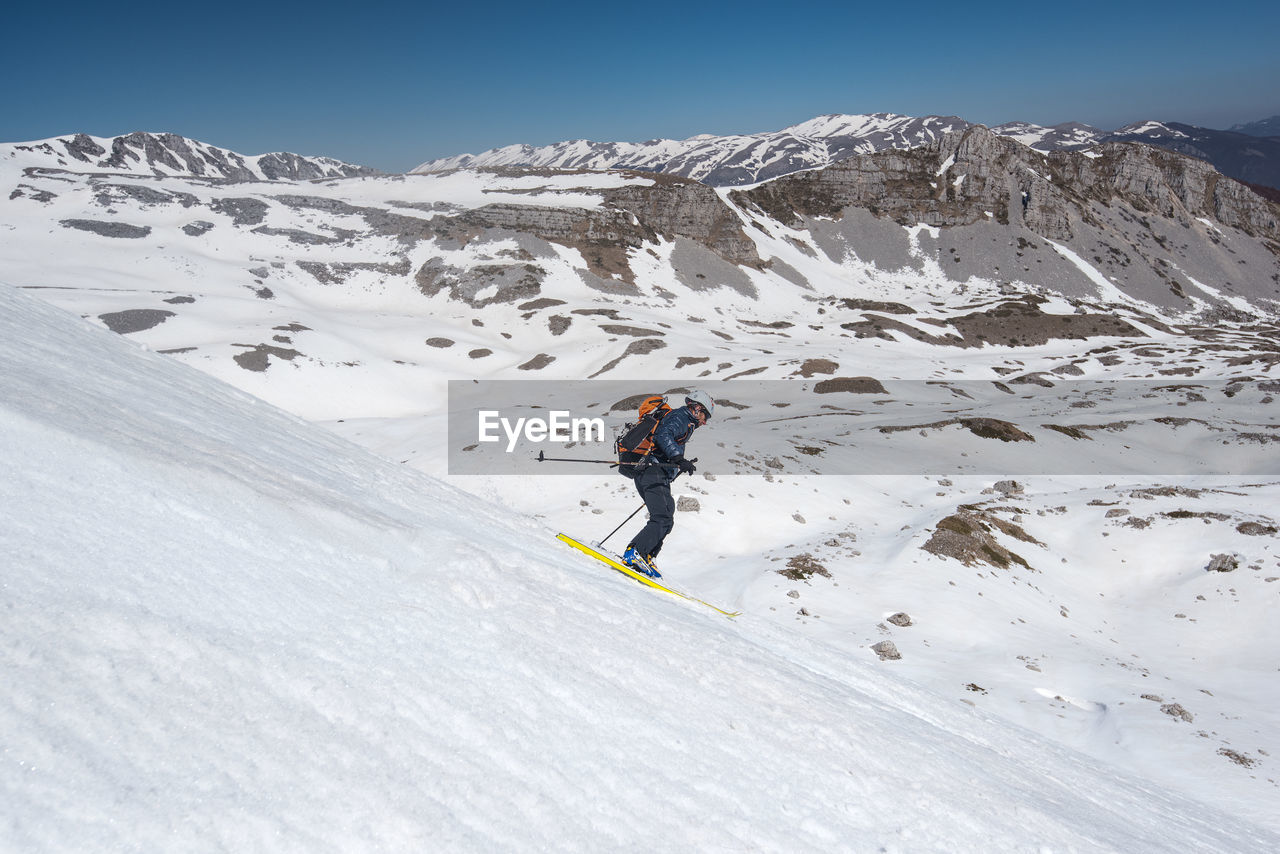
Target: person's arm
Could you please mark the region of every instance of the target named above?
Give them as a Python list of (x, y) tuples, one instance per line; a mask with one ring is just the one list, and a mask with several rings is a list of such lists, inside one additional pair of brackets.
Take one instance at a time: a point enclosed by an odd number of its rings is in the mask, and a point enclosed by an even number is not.
[(683, 446), (677, 441), (677, 437), (684, 436), (696, 422), (692, 421), (691, 417), (685, 409), (674, 410), (665, 417), (655, 431), (653, 440), (661, 454), (667, 461), (675, 462), (682, 458), (684, 453)]

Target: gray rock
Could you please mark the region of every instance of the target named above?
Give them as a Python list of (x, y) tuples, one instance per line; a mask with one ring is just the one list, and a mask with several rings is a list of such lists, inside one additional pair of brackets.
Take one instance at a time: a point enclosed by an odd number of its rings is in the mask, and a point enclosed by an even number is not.
[(407, 256), (401, 256), (398, 261), (385, 263), (373, 262), (328, 262), (297, 261), (296, 265), (313, 276), (321, 284), (336, 284), (344, 282), (352, 275), (360, 271), (377, 273), (384, 276), (401, 277), (407, 276), (411, 269), (411, 263)]
[[(295, 350), (264, 344), (259, 344), (233, 357), (235, 362), (241, 367), (249, 371), (260, 372), (266, 371), (270, 366), (269, 355), (289, 362), (302, 354)], [(234, 345), (233, 346), (247, 347), (250, 345)]]
[(210, 204), (210, 208), (215, 212), (231, 218), (234, 225), (240, 226), (259, 225), (265, 218), (268, 208), (268, 204), (260, 199), (248, 198), (222, 198), (213, 200)]
[(290, 242), (302, 245), (324, 245), (339, 242), (338, 238), (316, 234), (297, 229), (278, 228), (265, 226), (260, 226), (253, 229), (253, 233), (271, 236), (279, 236), (287, 238)]
[(151, 226), (139, 226), (121, 222), (78, 219), (66, 219), (59, 222), (65, 227), (91, 232), (105, 237), (135, 239), (146, 237), (151, 233)]
[(67, 153), (77, 160), (88, 163), (106, 153), (106, 149), (94, 142), (92, 138), (85, 134), (78, 134), (70, 140), (60, 140)]
[[(533, 264), (485, 264), (467, 268), (453, 267), (439, 258), (431, 258), (414, 274), (418, 289), (429, 297), (445, 291), (452, 298), (478, 309), (496, 303), (511, 303), (527, 300), (539, 294), (546, 272), (543, 268)], [(478, 299), (477, 295), (491, 288), (495, 289), (493, 295)]]
[(518, 366), (518, 370), (540, 370), (546, 367), (555, 361), (556, 357), (543, 353), (535, 356), (523, 364)]
[(871, 650), (877, 654), (880, 660), (900, 660), (902, 657), (895, 644), (889, 640), (883, 640), (871, 646)]
[(887, 394), (887, 391), (879, 381), (871, 377), (839, 377), (820, 381), (814, 385), (813, 390), (815, 394), (843, 393), (864, 394)]
[(634, 340), (629, 343), (623, 354), (607, 363), (588, 378), (594, 378), (617, 367), (623, 360), (631, 356), (644, 355), (666, 347), (666, 343), (659, 338), (643, 338), (638, 340)]
[(1210, 572), (1230, 572), (1236, 570), (1240, 564), (1239, 556), (1232, 554), (1213, 554), (1208, 564), (1205, 569)]
[(176, 316), (174, 312), (155, 309), (133, 309), (99, 315), (99, 319), (103, 321), (111, 331), (121, 334), (128, 334), (148, 330), (160, 324), (170, 317)]

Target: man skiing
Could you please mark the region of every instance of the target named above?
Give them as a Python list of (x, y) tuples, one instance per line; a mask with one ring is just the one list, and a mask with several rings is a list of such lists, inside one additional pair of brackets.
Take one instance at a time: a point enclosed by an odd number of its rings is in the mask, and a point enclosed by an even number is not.
[(653, 433), (653, 447), (634, 479), (638, 491), (649, 513), (649, 521), (632, 540), (623, 554), (623, 562), (638, 572), (653, 578), (661, 577), (654, 562), (666, 536), (673, 529), (675, 504), (670, 485), (679, 473), (692, 474), (695, 470), (694, 464), (684, 456), (684, 448), (696, 428), (706, 424), (714, 411), (715, 402), (705, 391), (693, 390), (685, 397), (685, 406), (671, 410), (665, 415)]

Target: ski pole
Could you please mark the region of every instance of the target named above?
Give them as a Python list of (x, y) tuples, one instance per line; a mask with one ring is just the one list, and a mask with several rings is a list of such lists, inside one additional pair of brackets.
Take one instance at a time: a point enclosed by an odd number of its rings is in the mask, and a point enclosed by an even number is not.
[[(625, 525), (642, 509), (647, 505), (643, 503), (634, 511), (618, 526), (608, 535), (599, 541), (598, 545), (603, 546), (606, 541)], [(679, 471), (672, 479), (672, 482), (680, 476)], [(696, 463), (696, 457), (691, 461)]]
[(618, 526), (608, 535), (606, 537), (599, 541), (599, 545), (603, 546), (605, 542), (630, 521), (639, 511), (645, 507), (644, 502), (638, 507)]
[(592, 463), (605, 464), (612, 466), (620, 465), (617, 461), (573, 458), (551, 458), (545, 457), (544, 451), (540, 451), (536, 461), (540, 462), (549, 461), (572, 462)]

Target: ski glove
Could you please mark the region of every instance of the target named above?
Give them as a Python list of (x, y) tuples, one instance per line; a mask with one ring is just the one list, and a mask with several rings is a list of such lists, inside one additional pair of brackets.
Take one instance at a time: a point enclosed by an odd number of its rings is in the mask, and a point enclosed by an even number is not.
[(676, 461), (680, 472), (686, 474), (692, 475), (696, 469), (693, 463), (686, 458), (682, 457)]

